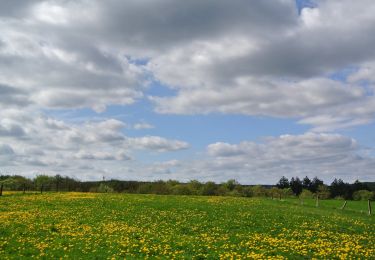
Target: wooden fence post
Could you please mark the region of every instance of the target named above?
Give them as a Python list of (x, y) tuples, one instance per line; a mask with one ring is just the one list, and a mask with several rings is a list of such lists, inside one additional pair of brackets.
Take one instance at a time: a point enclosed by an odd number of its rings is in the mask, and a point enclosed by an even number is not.
[(42, 195), (43, 191), (43, 185), (42, 183), (40, 192)]
[(341, 206), (341, 210), (344, 210), (346, 206), (347, 202), (346, 199), (342, 207)]
[(371, 201), (369, 198), (368, 203), (368, 214), (371, 215), (372, 214), (371, 205)]
[(23, 194), (25, 194), (26, 190), (26, 186), (27, 185), (23, 184)]
[(316, 207), (319, 207), (319, 195), (316, 195)]
[(0, 187), (0, 196), (2, 196), (3, 188), (3, 184), (1, 184)]

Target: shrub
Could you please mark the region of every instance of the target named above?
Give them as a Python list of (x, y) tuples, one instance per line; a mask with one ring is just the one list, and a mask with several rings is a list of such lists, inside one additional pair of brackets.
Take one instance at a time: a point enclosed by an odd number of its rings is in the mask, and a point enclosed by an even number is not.
[(192, 192), (187, 185), (181, 184), (179, 184), (172, 187), (172, 193), (176, 195), (191, 195), (192, 193)]
[(189, 189), (192, 192), (190, 193), (194, 195), (198, 195), (202, 192), (201, 191), (203, 184), (200, 182), (196, 180), (191, 180), (187, 185)]
[(144, 194), (148, 194), (152, 193), (152, 185), (149, 183), (143, 183), (139, 185), (137, 189), (137, 193)]
[(258, 197), (262, 197), (266, 196), (267, 192), (267, 189), (260, 185), (256, 185), (256, 186), (251, 187), (252, 195)]
[(318, 188), (317, 192), (316, 192), (320, 199), (328, 199), (330, 197), (330, 193), (329, 188), (325, 185), (319, 185)]
[(201, 195), (210, 195), (208, 196), (216, 195), (217, 190), (217, 186), (214, 182), (210, 182), (210, 181), (204, 184), (202, 188)]
[(305, 189), (304, 188), (299, 196), (302, 200), (303, 199), (313, 198), (314, 195), (313, 194), (310, 190)]
[(354, 200), (366, 200), (373, 199), (374, 197), (374, 193), (370, 191), (366, 190), (361, 190), (354, 192), (353, 197)]
[(103, 183), (102, 182), (99, 186), (97, 191), (103, 193), (110, 193), (114, 192), (113, 188)]
[(242, 189), (242, 193), (244, 197), (252, 197), (253, 195), (251, 187), (245, 187)]

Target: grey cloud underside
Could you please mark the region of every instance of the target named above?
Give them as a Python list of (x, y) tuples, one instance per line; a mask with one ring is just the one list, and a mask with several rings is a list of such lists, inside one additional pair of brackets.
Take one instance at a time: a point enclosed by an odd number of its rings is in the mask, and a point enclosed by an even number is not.
[(198, 111), (205, 113), (213, 112), (217, 111), (225, 113), (239, 113), (251, 115), (269, 115), (279, 117), (304, 117), (329, 112), (339, 107), (344, 104), (362, 102), (364, 97), (364, 90), (359, 87), (349, 85), (345, 86), (335, 81), (321, 78), (317, 79), (301, 81), (297, 83), (291, 82), (270, 82), (266, 80), (258, 80), (250, 78), (244, 80), (231, 88), (216, 89), (216, 88), (182, 90), (177, 97), (159, 98), (155, 97), (151, 98), (157, 105), (158, 112), (167, 113), (173, 110), (176, 113), (198, 113)]
[(311, 130), (319, 132), (333, 131), (336, 129), (352, 127), (373, 122), (375, 110), (375, 98), (372, 96), (366, 96), (364, 88), (341, 84), (331, 80), (320, 79), (304, 81), (297, 84), (291, 83), (289, 85), (280, 87), (281, 83), (278, 85), (249, 81), (249, 85), (241, 85), (237, 86), (232, 89), (220, 89), (222, 90), (207, 89), (182, 90), (177, 96), (168, 98), (152, 97), (151, 99), (156, 105), (157, 112), (162, 113), (187, 114), (205, 114), (218, 112), (225, 114), (241, 114), (253, 116), (270, 116), (284, 118), (301, 118), (298, 122), (302, 124), (306, 124), (314, 126)]
[(214, 73), (226, 77), (242, 76), (251, 74), (269, 76), (302, 78), (311, 77), (328, 74), (346, 66), (359, 64), (375, 59), (375, 50), (371, 47), (375, 45), (375, 19), (369, 23), (357, 24), (351, 28), (342, 28), (336, 27), (320, 28), (303, 31), (298, 31), (293, 35), (266, 43), (258, 50), (242, 57), (233, 58), (217, 64), (215, 64)]
[(4, 144), (1, 144), (0, 147), (0, 154), (1, 156), (6, 155), (12, 155), (14, 154), (14, 150), (8, 145)]
[(15, 17), (20, 18), (24, 15), (27, 14), (28, 9), (33, 5), (38, 2), (40, 2), (43, 0), (2, 0), (0, 6), (0, 17)]
[[(29, 101), (40, 106), (55, 108), (63, 108), (90, 107), (101, 112), (107, 104), (131, 104), (137, 99), (142, 97), (143, 81), (140, 77), (142, 70), (128, 63), (126, 59), (121, 59), (109, 53), (102, 52), (93, 46), (74, 48), (66, 48), (49, 43), (43, 43), (39, 36), (34, 39), (26, 34), (9, 40), (0, 49), (0, 65), (1, 71), (0, 80), (15, 88), (22, 89), (24, 95), (29, 94)], [(21, 105), (26, 105), (22, 97), (18, 92), (9, 97)]]
[[(34, 105), (51, 108), (82, 108), (89, 107), (101, 113), (110, 104), (129, 105), (143, 98), (150, 79), (154, 79), (178, 91), (175, 97), (151, 97), (155, 102), (155, 111), (163, 113), (193, 114), (218, 112), (232, 114), (291, 117), (300, 119), (301, 123), (312, 124), (315, 130), (339, 128), (367, 123), (373, 120), (372, 98), (363, 92), (360, 96), (352, 95), (345, 84), (322, 82), (320, 87), (306, 85), (306, 82), (318, 81), (331, 73), (349, 66), (362, 66), (375, 60), (374, 46), (375, 42), (375, 8), (371, 0), (361, 3), (349, 1), (317, 1), (316, 8), (306, 8), (298, 15), (294, 1), (242, 1), (186, 1), (158, 0), (126, 1), (112, 0), (107, 1), (3, 1), (0, 5), (2, 12), (0, 44), (0, 83), (18, 91), (22, 89), (27, 96), (15, 92), (0, 100), (2, 104)], [(335, 115), (340, 111), (340, 123), (322, 123)], [(361, 113), (358, 108), (358, 104), (369, 104)], [(361, 88), (355, 80), (350, 89)], [(137, 64), (136, 60), (146, 60), (147, 65)], [(353, 115), (353, 109), (359, 111)], [(276, 97), (282, 97), (275, 102)]]
[(18, 125), (12, 125), (4, 126), (0, 125), (0, 136), (8, 136), (21, 137), (25, 135), (25, 133), (22, 127)]
[(13, 106), (24, 106), (30, 103), (27, 93), (28, 92), (22, 91), (24, 90), (14, 88), (6, 85), (0, 84), (0, 107), (3, 106), (8, 106), (6, 107)]
[(225, 33), (248, 33), (259, 36), (272, 34), (271, 30), (284, 30), (296, 23), (296, 11), (292, 1), (249, 1), (237, 0), (229, 2), (221, 0), (197, 1), (199, 0), (178, 2), (172, 0), (142, 1), (133, 0), (124, 2), (115, 0), (106, 2), (98, 18), (103, 20), (100, 29), (109, 38), (127, 44), (132, 47), (137, 46), (147, 49), (166, 50), (186, 43), (192, 40), (202, 40), (220, 37)]
[[(179, 50), (174, 49), (150, 62), (149, 66), (159, 80), (175, 87), (177, 95), (173, 97), (151, 97), (155, 103), (157, 112), (164, 113), (193, 114), (219, 112), (229, 114), (238, 114), (302, 118), (299, 122), (313, 125), (315, 131), (328, 131), (373, 122), (375, 97), (354, 78), (363, 80), (372, 79), (367, 64), (371, 64), (375, 57), (373, 46), (375, 42), (375, 21), (374, 16), (375, 8), (372, 2), (361, 3), (348, 1), (318, 1), (317, 8), (303, 10), (296, 26), (291, 26), (288, 31), (274, 31), (274, 37), (265, 36), (260, 39), (249, 35), (232, 36), (232, 43), (221, 41), (191, 42)], [(353, 75), (352, 86), (340, 83), (319, 82), (319, 78), (324, 78), (331, 74), (348, 66), (364, 67), (357, 76)], [(341, 99), (348, 94), (348, 89), (362, 91), (361, 95), (354, 95), (348, 99)], [(315, 84), (308, 84), (315, 81), (320, 84), (318, 92)], [(326, 99), (327, 94), (334, 99)], [(294, 88), (287, 85), (298, 86)], [(238, 52), (232, 50), (237, 48)]]

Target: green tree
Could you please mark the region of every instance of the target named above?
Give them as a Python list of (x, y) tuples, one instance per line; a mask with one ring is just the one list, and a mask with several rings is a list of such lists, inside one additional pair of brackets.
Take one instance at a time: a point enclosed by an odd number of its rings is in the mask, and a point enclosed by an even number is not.
[(44, 175), (38, 175), (34, 180), (35, 185), (37, 189), (42, 189), (43, 187), (43, 191), (50, 190), (55, 187), (56, 182), (55, 177)]
[(375, 195), (374, 192), (373, 192), (366, 190), (360, 190), (353, 193), (353, 199), (356, 200), (366, 200), (373, 199)]
[(288, 188), (290, 187), (288, 178), (287, 178), (284, 176), (282, 176), (279, 181), (276, 185), (277, 187), (281, 189)]
[(311, 186), (310, 191), (314, 193), (316, 193), (318, 191), (318, 187), (325, 184), (324, 183), (324, 182), (317, 177), (314, 177), (314, 178), (311, 183)]
[(190, 190), (192, 195), (197, 195), (201, 194), (201, 190), (203, 186), (203, 184), (197, 180), (191, 180), (187, 185), (187, 186)]
[(303, 204), (305, 199), (309, 199), (313, 198), (313, 194), (314, 195), (311, 191), (307, 189), (303, 189), (299, 196), (299, 198), (301, 202), (301, 204)]
[(328, 186), (324, 185), (319, 185), (316, 193), (319, 197), (321, 199), (328, 199), (330, 196), (330, 192)]
[(165, 181), (161, 180), (152, 183), (152, 193), (157, 194), (163, 195), (170, 194), (171, 194), (171, 188)]
[(284, 198), (289, 197), (293, 195), (293, 192), (291, 188), (283, 188), (285, 189), (281, 189), (282, 193), (282, 195)]
[(217, 186), (214, 182), (208, 181), (210, 182), (206, 182), (203, 186), (201, 191), (201, 195), (206, 195), (210, 196), (217, 195)]
[(188, 185), (184, 184), (176, 184), (178, 185), (174, 185), (171, 190), (172, 190), (172, 194), (179, 195), (192, 195), (192, 193), (191, 189), (189, 189)]
[(229, 180), (223, 184), (224, 187), (230, 191), (233, 191), (239, 184), (235, 179), (231, 179)]
[(142, 183), (138, 186), (137, 191), (137, 193), (144, 194), (148, 194), (152, 193), (152, 184), (150, 183)]
[(242, 192), (241, 192), (244, 197), (251, 197), (255, 196), (253, 194), (253, 192), (251, 187), (247, 186), (248, 187), (243, 187), (242, 190)]
[(348, 199), (352, 198), (351, 197), (351, 191), (350, 186), (348, 183), (344, 183), (342, 179), (337, 179), (335, 178), (333, 182), (331, 184), (329, 188), (330, 190), (330, 194), (332, 198), (340, 197)]
[(295, 195), (297, 196), (301, 193), (303, 188), (302, 181), (297, 177), (292, 177), (291, 181), (290, 182), (290, 187)]
[(101, 183), (98, 188), (97, 191), (101, 193), (112, 193), (114, 192), (113, 188), (108, 185), (104, 183)]
[(267, 189), (264, 187), (260, 185), (255, 185), (257, 186), (252, 186), (251, 189), (253, 196), (258, 197), (265, 197), (267, 194)]
[(281, 189), (280, 189), (276, 187), (272, 187), (268, 192), (269, 195), (273, 198), (279, 198), (281, 194)]
[(22, 176), (16, 175), (14, 176), (10, 176), (6, 179), (2, 180), (2, 184), (4, 185), (4, 189), (17, 191), (26, 189), (30, 189), (32, 185), (32, 182), (28, 179)]
[(302, 183), (303, 189), (306, 189), (311, 191), (311, 186), (312, 184), (311, 180), (307, 177), (309, 176), (305, 176), (303, 180), (302, 179)]

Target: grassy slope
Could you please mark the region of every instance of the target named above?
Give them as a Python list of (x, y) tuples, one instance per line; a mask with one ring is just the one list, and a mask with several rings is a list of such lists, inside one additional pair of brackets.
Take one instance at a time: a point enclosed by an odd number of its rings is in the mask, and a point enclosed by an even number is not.
[(294, 200), (281, 201), (266, 199), (258, 199), (217, 197), (169, 196), (110, 194), (51, 193), (43, 195), (12, 195), (0, 197), (0, 254), (3, 259), (36, 256), (49, 258), (63, 256), (79, 258), (118, 258), (122, 257), (137, 258), (148, 256), (187, 258), (228, 258), (232, 256), (244, 256), (262, 259), (266, 256), (296, 258), (324, 257), (329, 258), (356, 256), (364, 258), (375, 258), (375, 244), (374, 217), (359, 212), (364, 206), (359, 202), (349, 202), (353, 210), (342, 211), (335, 209), (336, 203), (341, 207), (342, 202), (332, 201), (321, 201), (321, 208), (315, 208), (312, 200), (308, 201), (306, 206), (300, 206)]
[[(365, 213), (365, 215), (368, 211), (368, 202), (366, 201), (354, 201), (348, 200), (346, 205), (345, 207), (345, 211), (351, 211), (359, 213)], [(329, 209), (341, 209), (344, 203), (344, 200), (319, 200), (319, 206), (320, 208)], [(316, 207), (316, 200), (314, 199), (304, 199), (303, 202), (304, 206), (309, 207)], [(288, 198), (282, 200), (286, 202), (297, 205), (301, 205), (301, 201), (298, 199)], [(371, 205), (374, 209), (375, 204), (373, 201)]]

